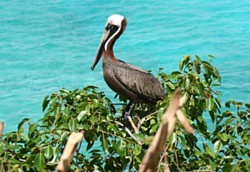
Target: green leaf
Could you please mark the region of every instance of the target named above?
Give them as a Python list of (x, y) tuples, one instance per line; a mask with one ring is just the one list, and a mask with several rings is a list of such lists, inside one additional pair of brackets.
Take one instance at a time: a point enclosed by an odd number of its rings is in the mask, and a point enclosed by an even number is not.
[(88, 142), (86, 149), (87, 150), (91, 149), (93, 147), (94, 143), (95, 142), (89, 141), (91, 142)]
[(46, 108), (49, 102), (48, 97), (49, 99), (49, 95), (48, 95), (44, 97), (42, 105), (42, 110), (44, 111)]
[(69, 127), (70, 131), (76, 131), (77, 129), (78, 124), (77, 123), (77, 119), (73, 118), (71, 118), (69, 122)]
[(43, 153), (39, 153), (37, 154), (36, 155), (34, 160), (34, 164), (36, 168), (38, 171), (42, 171), (45, 167), (45, 161), (44, 154)]
[(221, 136), (221, 140), (225, 142), (229, 141), (227, 140), (229, 139), (227, 134), (225, 133), (223, 133), (219, 136)]
[(49, 160), (51, 157), (52, 159), (53, 154), (53, 150), (51, 145), (47, 145), (49, 146), (46, 146), (44, 150), (44, 154), (45, 158)]
[(66, 106), (68, 107), (65, 107), (64, 112), (65, 115), (68, 116), (70, 115), (70, 107)]
[(198, 62), (201, 62), (202, 61), (200, 57), (197, 55), (195, 55), (196, 58)]
[(96, 116), (92, 115), (90, 118), (91, 123), (95, 123), (99, 121), (99, 120), (98, 116)]
[(28, 118), (24, 118), (18, 125), (18, 130), (20, 130), (20, 129), (23, 125), (25, 123), (31, 119)]
[(203, 142), (203, 146), (205, 150), (205, 153), (212, 157), (215, 157), (215, 154), (214, 153), (209, 146), (204, 143)]
[(220, 140), (217, 140), (214, 144), (214, 149), (215, 153), (218, 153), (221, 149), (223, 145), (222, 144)]
[(156, 124), (152, 126), (150, 130), (150, 134), (152, 134), (156, 132), (159, 126), (159, 124)]
[(171, 134), (169, 140), (169, 142), (171, 145), (175, 144), (176, 140), (177, 142), (177, 134), (175, 132)]
[(231, 125), (231, 124), (234, 119), (234, 117), (232, 116), (225, 121), (225, 125)]
[(57, 106), (56, 105), (55, 110), (54, 114), (55, 112), (55, 118), (57, 122), (60, 118), (61, 116), (61, 106)]
[(214, 73), (213, 74), (215, 75), (213, 75), (216, 80), (214, 81), (218, 81), (220, 86), (221, 82), (221, 77), (218, 70), (216, 70), (218, 69), (214, 67)]
[[(5, 151), (4, 148), (5, 144), (2, 142), (0, 142), (0, 154), (1, 154)], [(1, 164), (0, 162), (0, 166), (1, 168)]]
[(191, 56), (187, 55), (185, 55), (179, 65), (179, 69), (180, 71), (183, 70), (184, 65), (188, 65), (187, 64), (191, 58)]
[[(60, 141), (64, 142), (69, 135), (69, 133), (67, 132), (61, 131), (63, 132), (59, 135), (60, 137)], [(57, 132), (58, 134), (58, 131)]]
[(84, 110), (80, 112), (77, 117), (78, 122), (83, 121), (85, 121), (86, 120), (88, 115), (89, 115), (89, 111), (85, 110)]
[(233, 115), (233, 113), (229, 111), (225, 111), (224, 113), (223, 111), (222, 117), (228, 117)]
[(216, 58), (212, 55), (208, 55), (209, 58)]
[(88, 86), (83, 89), (88, 90), (96, 90), (98, 87), (91, 85)]
[(238, 108), (239, 108), (244, 104), (241, 102), (233, 101), (233, 104)]
[(179, 138), (181, 143), (183, 147), (186, 147), (187, 146), (187, 142), (184, 136), (183, 135), (179, 135)]
[(153, 125), (157, 123), (155, 119), (154, 118), (150, 120), (150, 125)]
[(196, 72), (199, 74), (201, 73), (201, 66), (200, 62), (196, 62), (195, 65)]
[(63, 89), (60, 90), (61, 93), (64, 93), (69, 94), (69, 91), (63, 88)]
[(221, 108), (221, 100), (219, 98), (215, 98), (215, 100), (218, 106), (218, 109)]
[(188, 76), (184, 77), (184, 85), (185, 89), (189, 89), (190, 85), (190, 80)]
[(249, 110), (250, 108), (250, 103), (246, 103), (245, 105)]
[(35, 123), (34, 124), (30, 124), (29, 127), (29, 134), (33, 133), (35, 129), (36, 129), (38, 125)]
[(84, 137), (88, 144), (87, 145), (86, 149), (89, 150), (91, 147), (92, 149), (93, 144), (94, 145), (96, 138), (95, 133), (93, 132), (89, 132), (91, 131), (87, 132), (84, 134)]
[(225, 105), (226, 107), (230, 108), (230, 104), (234, 101), (230, 100), (226, 102)]
[(206, 71), (207, 69), (208, 72), (212, 72), (213, 70), (213, 68), (210, 63), (206, 61), (202, 61), (202, 63)]
[(94, 99), (93, 98), (92, 103), (94, 107), (98, 107), (99, 106), (99, 102), (98, 99)]
[(213, 111), (209, 111), (209, 113), (213, 123), (214, 123), (214, 122), (216, 118), (216, 113)]
[(126, 153), (126, 142), (125, 141), (121, 139), (122, 140), (119, 140), (116, 146), (117, 153), (121, 156), (124, 156)]
[(213, 98), (208, 98), (210, 99), (206, 99), (206, 105), (208, 110), (211, 111), (213, 109), (214, 105), (214, 103)]
[(54, 108), (55, 107), (57, 103), (57, 99), (58, 97), (57, 96), (59, 95), (53, 94), (55, 95), (51, 96), (50, 105), (50, 107)]
[(195, 86), (192, 87), (196, 94), (199, 95), (200, 95), (200, 90)]
[(61, 151), (60, 153), (59, 148), (55, 147), (51, 148), (53, 149), (53, 159), (49, 162), (53, 164), (54, 164), (59, 157), (60, 154), (61, 156)]
[(226, 172), (230, 172), (233, 171), (233, 166), (229, 163), (228, 163), (224, 165), (222, 169), (222, 171)]
[(77, 107), (77, 111), (80, 112), (84, 110), (85, 110), (88, 105), (88, 102), (81, 102)]
[(171, 73), (171, 77), (173, 77), (173, 79), (177, 80), (182, 73), (178, 71), (175, 71)]
[(205, 90), (204, 92), (205, 88), (204, 90), (204, 85), (201, 83), (200, 82), (198, 86), (200, 94), (202, 97), (205, 97)]
[(20, 133), (19, 136), (19, 137), (27, 142), (29, 141), (29, 137), (25, 134), (24, 133)]
[(160, 71), (164, 69), (164, 68), (161, 67), (157, 69)]
[(100, 138), (102, 138), (101, 142), (101, 146), (102, 146), (104, 152), (107, 153), (108, 151), (108, 147), (109, 143), (106, 137), (104, 135)]
[(142, 147), (140, 145), (136, 144), (133, 150), (133, 152), (135, 155), (139, 155), (141, 153)]
[(245, 160), (246, 166), (245, 164), (246, 169), (250, 169), (250, 158), (246, 158)]
[(167, 86), (172, 90), (175, 90), (175, 86), (170, 82), (167, 82)]
[(190, 72), (194, 69), (193, 68), (194, 63), (191, 63), (191, 62), (187, 64), (188, 71)]

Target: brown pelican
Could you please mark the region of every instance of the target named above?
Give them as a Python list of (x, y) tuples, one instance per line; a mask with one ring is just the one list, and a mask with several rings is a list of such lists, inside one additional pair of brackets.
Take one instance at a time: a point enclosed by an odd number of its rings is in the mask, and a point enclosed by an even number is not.
[(130, 101), (126, 108), (126, 116), (130, 114), (131, 110), (133, 109), (134, 103), (142, 102), (143, 103), (151, 103), (155, 104), (159, 100), (164, 99), (166, 95), (163, 87), (159, 80), (155, 78), (152, 74), (147, 71), (135, 66), (126, 63), (116, 58), (113, 51), (113, 46), (115, 42), (121, 35), (124, 31), (126, 27), (127, 21), (125, 17), (117, 14), (114, 14), (109, 17), (104, 30), (97, 52), (94, 62), (91, 68), (93, 70), (99, 61), (102, 55), (103, 68), (103, 72), (104, 78), (109, 87), (114, 91), (120, 95), (130, 100)]

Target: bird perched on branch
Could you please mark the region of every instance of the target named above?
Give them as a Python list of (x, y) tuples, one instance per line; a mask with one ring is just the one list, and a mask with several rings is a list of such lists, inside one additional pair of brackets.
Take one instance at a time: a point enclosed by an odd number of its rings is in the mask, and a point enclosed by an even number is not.
[(165, 90), (162, 85), (157, 78), (156, 78), (149, 72), (138, 67), (129, 64), (123, 61), (117, 59), (114, 54), (113, 47), (116, 40), (121, 36), (125, 29), (127, 24), (127, 19), (123, 16), (116, 14), (109, 16), (105, 28), (98, 47), (96, 56), (93, 64), (91, 68), (93, 71), (102, 56), (103, 75), (106, 82), (111, 89), (120, 95), (130, 100), (126, 108), (125, 113), (125, 117), (130, 115), (135, 103), (151, 103), (156, 104), (158, 100), (163, 100), (166, 96)]

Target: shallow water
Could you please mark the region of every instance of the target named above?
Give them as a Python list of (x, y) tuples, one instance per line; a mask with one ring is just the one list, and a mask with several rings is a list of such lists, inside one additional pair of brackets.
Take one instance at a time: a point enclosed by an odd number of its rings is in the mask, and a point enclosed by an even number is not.
[(151, 1), (147, 3), (138, 1), (134, 2), (128, 1), (100, 1), (72, 1), (60, 0), (48, 2), (44, 1), (27, 1), (15, 0), (11, 1), (1, 0), (0, 6), (0, 120), (4, 120), (6, 124), (5, 132), (14, 130), (21, 119), (25, 117), (32, 118), (34, 122), (43, 115), (41, 104), (44, 96), (64, 87), (68, 89), (82, 88), (88, 85), (96, 85), (111, 98), (115, 95), (105, 84), (102, 75), (101, 65), (99, 64), (93, 73), (90, 69), (107, 17), (112, 14), (117, 13), (127, 16), (128, 22), (127, 29), (115, 45), (115, 53), (117, 57), (127, 62), (152, 71), (156, 74), (158, 67), (164, 67), (166, 73), (178, 69), (178, 64), (185, 54), (193, 55), (197, 54), (205, 59), (208, 54), (214, 55), (213, 65), (217, 66), (222, 76), (222, 86), (223, 100), (234, 99), (250, 103), (250, 28), (250, 1), (225, 1), (221, 2), (215, 1), (177, 1), (159, 2)]

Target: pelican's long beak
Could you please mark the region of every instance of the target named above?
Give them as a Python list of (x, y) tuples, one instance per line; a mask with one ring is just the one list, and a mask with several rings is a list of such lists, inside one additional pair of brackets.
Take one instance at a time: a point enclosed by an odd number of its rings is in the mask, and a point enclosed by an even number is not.
[(93, 65), (91, 66), (91, 70), (94, 70), (95, 67), (99, 61), (102, 55), (102, 53), (104, 49), (105, 44), (107, 40), (108, 36), (110, 32), (109, 30), (105, 28), (101, 39), (98, 47), (97, 52)]

